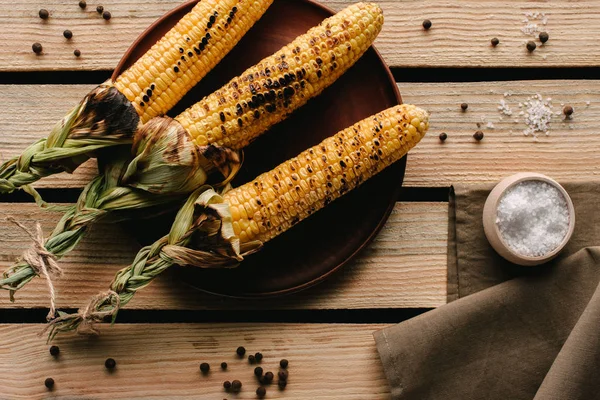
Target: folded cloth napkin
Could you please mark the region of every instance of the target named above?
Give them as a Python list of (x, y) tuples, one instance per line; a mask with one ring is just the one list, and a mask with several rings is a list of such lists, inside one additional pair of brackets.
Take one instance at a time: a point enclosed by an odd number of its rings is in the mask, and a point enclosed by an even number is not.
[(392, 391), (392, 399), (447, 400), (493, 399), (512, 400), (587, 400), (600, 399), (600, 247), (592, 247), (600, 244), (600, 204), (596, 198), (600, 183), (565, 185), (574, 202), (577, 218), (573, 239), (563, 254), (551, 263), (538, 267), (517, 267), (500, 258), (488, 244), (483, 232), (481, 218), (483, 205), (491, 187), (456, 187), (450, 199), (449, 254), (449, 304), (397, 325), (375, 332), (375, 339)]

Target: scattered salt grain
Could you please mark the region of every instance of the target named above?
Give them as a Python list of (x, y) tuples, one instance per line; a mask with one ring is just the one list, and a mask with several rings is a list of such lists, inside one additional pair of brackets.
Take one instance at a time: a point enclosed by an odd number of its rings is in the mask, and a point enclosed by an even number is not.
[(550, 253), (560, 245), (568, 232), (570, 219), (568, 206), (566, 200), (560, 191), (554, 186), (542, 181), (526, 181), (517, 184), (507, 190), (500, 200), (498, 206), (496, 222), (503, 240), (512, 250), (521, 255), (533, 257), (538, 257)]
[(541, 31), (538, 25), (538, 22), (543, 25), (547, 25), (548, 21), (548, 16), (545, 15), (545, 13), (535, 12), (529, 12), (525, 13), (525, 17), (521, 22), (525, 25), (521, 28), (521, 32), (526, 35), (537, 36), (535, 35)]
[(538, 25), (534, 23), (530, 23), (530, 22), (521, 28), (521, 30), (524, 34), (531, 35), (535, 35), (539, 30)]
[(590, 101), (586, 101), (586, 106), (590, 106)]
[(488, 122), (486, 126), (489, 129), (494, 129), (495, 127), (493, 123), (492, 122)]
[(508, 116), (512, 115), (512, 111), (511, 109), (504, 99), (501, 99), (499, 104), (498, 109), (503, 115), (507, 115)]
[(549, 131), (551, 119), (553, 113), (551, 99), (543, 100), (541, 95), (538, 94), (531, 97), (526, 101), (524, 103), (526, 110), (524, 114), (524, 119), (527, 127), (523, 132), (526, 136), (530, 135), (536, 136), (538, 132), (544, 132)]

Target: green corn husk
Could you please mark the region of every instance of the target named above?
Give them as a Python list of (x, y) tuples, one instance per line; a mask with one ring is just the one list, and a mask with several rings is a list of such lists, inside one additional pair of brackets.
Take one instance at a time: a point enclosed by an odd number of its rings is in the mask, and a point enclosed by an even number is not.
[(90, 158), (95, 156), (99, 150), (109, 147), (132, 143), (133, 135), (140, 122), (140, 118), (130, 101), (115, 88), (111, 82), (107, 81), (93, 90), (66, 116), (53, 129), (48, 137), (40, 140), (30, 146), (18, 157), (11, 159), (0, 165), (0, 194), (10, 193), (20, 188), (24, 189), (38, 200), (40, 199), (36, 192), (29, 185), (44, 177), (61, 172), (72, 172), (79, 166)]
[(205, 268), (233, 268), (239, 265), (244, 257), (261, 249), (262, 243), (257, 241), (240, 245), (239, 238), (234, 235), (229, 207), (218, 192), (209, 186), (204, 186), (194, 192), (180, 210), (176, 217), (169, 234), (151, 245), (141, 249), (132, 264), (118, 272), (110, 287), (109, 291), (94, 297), (87, 307), (74, 314), (59, 313), (59, 317), (50, 322), (47, 328), (49, 332), (48, 341), (52, 340), (57, 334), (76, 330), (80, 332), (90, 331), (95, 332), (93, 325), (110, 317), (114, 321), (120, 308), (128, 303), (134, 296), (136, 292), (150, 284), (154, 278), (173, 265), (190, 266)]
[[(135, 157), (131, 160), (130, 153), (120, 154), (116, 160), (108, 164), (103, 174), (97, 177), (87, 185), (74, 206), (69, 207), (50, 236), (46, 239), (44, 248), (57, 259), (61, 258), (78, 244), (92, 224), (109, 215), (124, 220), (132, 216), (129, 211), (163, 205), (175, 205), (195, 189), (205, 184), (209, 177), (214, 178), (218, 170), (221, 176), (216, 182), (217, 187), (224, 186), (235, 176), (241, 165), (241, 155), (231, 150), (214, 146), (197, 147), (180, 125), (169, 118), (156, 118), (147, 124), (136, 134), (133, 148)], [(10, 291), (11, 300), (14, 301), (14, 293), (25, 285), (38, 274), (26, 261), (20, 261), (4, 272), (0, 287)]]

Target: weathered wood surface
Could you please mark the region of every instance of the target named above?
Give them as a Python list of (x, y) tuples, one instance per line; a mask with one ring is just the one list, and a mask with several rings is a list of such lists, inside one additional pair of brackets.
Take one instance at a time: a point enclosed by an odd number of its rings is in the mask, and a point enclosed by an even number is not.
[[(280, 298), (250, 301), (223, 298), (195, 291), (168, 272), (148, 287), (140, 291), (126, 308), (133, 309), (176, 310), (231, 309), (340, 309), (436, 307), (445, 303), (446, 283), (447, 203), (398, 203), (386, 225), (371, 245), (352, 262), (323, 284), (304, 292)], [(65, 308), (84, 306), (92, 295), (107, 288), (115, 273), (133, 259), (138, 247), (117, 225), (99, 223), (81, 244), (61, 262), (65, 272), (64, 277), (57, 281), (58, 305)], [(31, 244), (27, 234), (9, 222), (1, 221), (0, 226), (0, 267), (3, 271)], [(9, 303), (7, 291), (0, 291), (0, 308), (36, 308), (48, 306), (48, 289), (43, 279), (37, 278), (16, 294), (16, 303)], [(0, 203), (0, 215), (10, 215), (27, 226), (34, 226), (35, 221), (40, 221), (45, 232), (51, 232), (60, 214), (41, 211), (33, 204), (14, 204)]]
[[(503, 1), (449, 0), (384, 0), (378, 1), (385, 13), (385, 24), (376, 44), (388, 64), (394, 67), (512, 67), (516, 66), (541, 67), (596, 66), (600, 51), (597, 39), (600, 35), (600, 4), (596, 1), (556, 1), (548, 2), (508, 0)], [(149, 25), (169, 10), (181, 4), (181, 0), (154, 0), (143, 2), (135, 0), (106, 0), (101, 3), (114, 15), (110, 22), (105, 22), (95, 10), (96, 3), (90, 2), (86, 10), (81, 10), (74, 0), (47, 0), (43, 2), (19, 2), (0, 0), (0, 71), (76, 70), (106, 70), (114, 68), (126, 49)], [(526, 13), (546, 13), (547, 24), (543, 25), (540, 19), (529, 18), (550, 34), (550, 40), (530, 55), (525, 48), (525, 42), (534, 38), (522, 32)], [(321, 0), (322, 4), (338, 10), (354, 2), (349, 0)], [(37, 56), (30, 50), (33, 42), (41, 42), (44, 46), (44, 56)], [(44, 22), (37, 16), (41, 6), (50, 11), (50, 18)], [(430, 31), (424, 31), (421, 24), (426, 17), (434, 23)], [(62, 35), (64, 29), (71, 29), (75, 36), (67, 42)], [(489, 41), (493, 37), (498, 37), (501, 41), (498, 47), (492, 48)], [(75, 48), (82, 49), (82, 57), (77, 59), (72, 55)]]
[[(431, 111), (431, 126), (428, 136), (410, 153), (404, 186), (445, 187), (458, 183), (494, 182), (511, 173), (527, 170), (545, 173), (559, 180), (581, 180), (597, 178), (600, 172), (600, 152), (596, 151), (600, 144), (598, 129), (600, 125), (600, 80), (557, 80), (553, 81), (527, 81), (452, 83), (399, 83), (404, 101), (422, 106)], [(16, 156), (30, 143), (47, 134), (51, 126), (58, 120), (91, 89), (91, 85), (0, 85), (0, 104), (5, 105), (0, 117), (0, 160)], [(553, 116), (549, 137), (542, 133), (537, 142), (531, 137), (524, 136), (522, 132), (526, 128), (518, 104), (537, 94), (553, 99), (554, 111), (562, 110), (561, 104), (570, 104), (576, 108), (572, 120), (566, 120), (561, 116)], [(91, 161), (73, 175), (63, 174), (42, 180), (37, 187), (80, 187), (96, 173), (95, 164)], [(502, 116), (497, 107), (503, 98), (512, 107), (513, 116)], [(484, 141), (478, 143), (471, 137), (478, 128), (477, 123), (481, 124), (485, 135)], [(438, 136), (443, 130), (450, 138), (443, 144), (439, 143)], [(469, 104), (468, 112), (462, 112), (459, 105), (464, 102)], [(487, 122), (493, 122), (494, 129), (486, 128)]]
[[(236, 356), (235, 351), (238, 346), (245, 346), (249, 354), (259, 351), (265, 356), (261, 364), (265, 371), (279, 372), (279, 359), (289, 359), (289, 383), (284, 392), (277, 389), (277, 382), (267, 387), (267, 399), (349, 399), (364, 400), (389, 399), (389, 390), (372, 334), (384, 325), (306, 324), (121, 324), (101, 327), (101, 337), (66, 337), (57, 339), (56, 343), (60, 348), (60, 356), (55, 360), (48, 352), (48, 347), (38, 333), (44, 328), (41, 324), (18, 325), (0, 325), (0, 385), (2, 399), (41, 399), (54, 398), (87, 399), (141, 398), (146, 399), (256, 399), (255, 389), (259, 386), (253, 374), (254, 366)], [(241, 393), (236, 395), (224, 392), (223, 381), (239, 379), (243, 384)], [(104, 368), (104, 362), (109, 356), (117, 361), (117, 368), (111, 374)], [(198, 369), (201, 362), (207, 362), (212, 366), (209, 375), (203, 376)], [(49, 376), (55, 380), (54, 391), (48, 392), (43, 382)], [(225, 360), (228, 364), (228, 371), (222, 371), (219, 366)]]

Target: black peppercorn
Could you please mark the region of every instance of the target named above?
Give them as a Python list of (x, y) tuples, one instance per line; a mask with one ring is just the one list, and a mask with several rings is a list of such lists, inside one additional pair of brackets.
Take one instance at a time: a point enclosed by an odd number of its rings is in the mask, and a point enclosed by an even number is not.
[(86, 1), (83, 0), (79, 2), (79, 7), (83, 9), (84, 9), (88, 6), (87, 5)]
[(81, 51), (77, 49), (74, 50), (74, 54), (76, 57), (80, 57), (81, 55)]
[(241, 381), (237, 380), (234, 380), (232, 383), (232, 389), (236, 392), (237, 392), (241, 389), (242, 385)]
[(110, 20), (112, 16), (110, 12), (108, 11), (104, 11), (102, 15), (103, 19), (108, 21), (109, 20)]
[(441, 132), (443, 133), (440, 133), (439, 137), (440, 141), (444, 142), (447, 138), (448, 136), (445, 132)]
[(528, 41), (526, 45), (526, 47), (529, 52), (533, 52), (536, 48), (537, 47), (534, 41)]
[(58, 346), (52, 345), (49, 349), (50, 354), (53, 356), (57, 356), (59, 354), (60, 350)]
[(473, 136), (475, 140), (480, 141), (484, 138), (484, 134), (483, 132), (479, 130), (480, 131), (476, 131)]
[(274, 378), (274, 374), (270, 371), (265, 373), (263, 378), (265, 383), (270, 383), (272, 382)]
[(200, 364), (200, 368), (201, 372), (205, 374), (209, 372), (210, 368), (210, 365), (208, 363), (204, 362)]
[(231, 389), (232, 385), (233, 384), (229, 381), (225, 381), (223, 384), (224, 389), (228, 390)]
[(242, 346), (241, 346), (237, 348), (236, 352), (238, 356), (243, 357), (245, 355), (246, 349)]
[(112, 358), (107, 358), (105, 362), (105, 367), (108, 369), (114, 369), (116, 366), (116, 361)]
[(258, 377), (261, 377), (263, 374), (263, 368), (261, 367), (256, 367), (254, 370), (254, 375)]
[(287, 368), (289, 363), (287, 359), (282, 359), (280, 362), (280, 366), (283, 368)]
[(63, 36), (67, 39), (71, 39), (73, 36), (72, 32), (70, 30), (66, 30), (63, 32)]
[(285, 380), (280, 380), (279, 382), (278, 380), (278, 384), (279, 388), (283, 390), (286, 386), (287, 385), (287, 381)]
[(227, 364), (226, 362), (222, 362), (221, 364), (221, 368), (222, 370), (226, 370), (228, 365)]
[(500, 42), (498, 38), (495, 37), (491, 39), (491, 43), (493, 47), (496, 47)]
[(49, 11), (45, 9), (40, 9), (39, 12), (39, 16), (40, 18), (45, 20), (48, 19), (49, 15)]
[(563, 108), (563, 113), (568, 117), (572, 115), (574, 111), (573, 107), (569, 105), (568, 105)]
[(248, 358), (248, 360), (250, 364), (254, 364), (256, 361), (255, 356), (253, 355), (249, 355)]
[(549, 36), (547, 32), (542, 32), (539, 34), (539, 38), (541, 43), (545, 43), (549, 40)]
[(262, 353), (258, 352), (256, 353), (255, 354), (255, 358), (257, 362), (261, 362), (263, 358), (263, 357)]
[(48, 389), (52, 389), (54, 385), (55, 382), (53, 378), (46, 378), (44, 382), (44, 384)]
[(466, 103), (462, 103), (461, 106), (460, 106), (463, 111), (466, 111), (468, 108), (468, 104)]
[(424, 29), (427, 30), (431, 29), (432, 23), (429, 19), (425, 19), (422, 24)]
[(263, 398), (266, 394), (266, 389), (263, 387), (258, 387), (256, 391), (256, 393), (259, 398)]
[(283, 370), (278, 372), (278, 376), (279, 380), (281, 380), (286, 381), (289, 375), (289, 373), (285, 370)]
[(98, 5), (100, 6), (97, 6), (96, 10), (98, 14), (102, 14), (104, 10), (104, 7), (102, 5)]
[(41, 54), (43, 49), (42, 45), (39, 43), (34, 43), (32, 46), (32, 48), (33, 52), (37, 54)]

